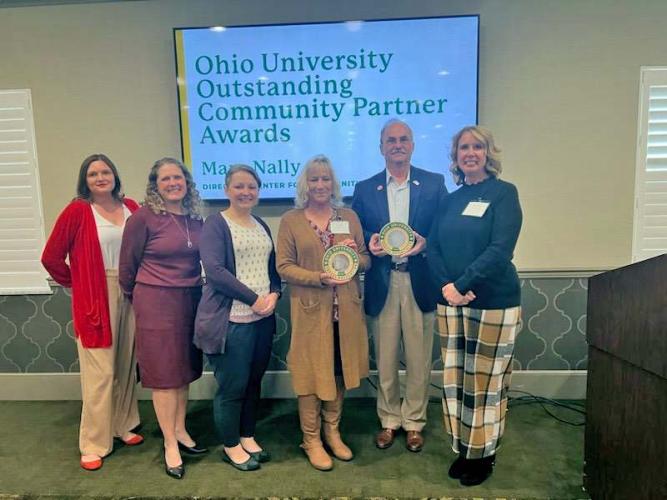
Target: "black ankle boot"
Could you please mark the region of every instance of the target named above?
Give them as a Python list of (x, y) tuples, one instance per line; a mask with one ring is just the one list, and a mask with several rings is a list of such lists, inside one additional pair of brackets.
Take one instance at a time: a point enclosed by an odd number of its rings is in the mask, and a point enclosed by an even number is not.
[(492, 474), (495, 461), (495, 455), (491, 455), (480, 459), (467, 460), (465, 469), (460, 478), (460, 483), (465, 486), (472, 486), (481, 484)]
[(449, 477), (453, 479), (460, 479), (467, 467), (468, 460), (463, 457), (464, 456), (459, 455), (455, 461), (451, 465), (448, 472)]

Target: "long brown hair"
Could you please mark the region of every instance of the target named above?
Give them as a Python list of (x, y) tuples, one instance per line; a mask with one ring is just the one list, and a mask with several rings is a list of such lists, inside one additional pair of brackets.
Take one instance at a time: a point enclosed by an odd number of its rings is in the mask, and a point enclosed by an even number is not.
[(112, 172), (114, 177), (115, 185), (111, 193), (116, 200), (120, 201), (124, 198), (124, 194), (122, 192), (122, 186), (118, 171), (116, 167), (109, 157), (101, 153), (93, 154), (84, 159), (79, 171), (77, 183), (77, 199), (91, 200), (91, 192), (87, 183), (87, 176), (88, 170), (91, 164), (96, 161), (102, 161), (109, 167)]

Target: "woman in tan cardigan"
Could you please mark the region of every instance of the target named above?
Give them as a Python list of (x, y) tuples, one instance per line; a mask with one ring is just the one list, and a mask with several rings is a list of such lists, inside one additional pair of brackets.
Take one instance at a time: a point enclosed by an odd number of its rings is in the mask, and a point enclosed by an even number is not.
[(313, 467), (320, 470), (330, 470), (333, 466), (332, 459), (324, 449), (320, 434), (322, 426), (324, 440), (336, 458), (347, 461), (353, 458), (352, 452), (342, 441), (338, 429), (343, 407), (344, 390), (358, 387), (368, 373), (368, 341), (358, 275), (347, 281), (334, 280), (322, 271), (322, 261), (325, 251), (334, 244), (345, 244), (359, 253), (359, 271), (370, 268), (370, 258), (364, 242), (362, 230), (357, 216), (352, 210), (340, 207), (340, 187), (329, 159), (320, 154), (307, 162), (297, 182), (296, 209), (287, 212), (281, 220), (277, 245), (277, 269), (282, 278), (290, 284), (292, 329), (288, 363), (294, 389), (298, 397), (299, 416), (303, 437), (302, 447)]

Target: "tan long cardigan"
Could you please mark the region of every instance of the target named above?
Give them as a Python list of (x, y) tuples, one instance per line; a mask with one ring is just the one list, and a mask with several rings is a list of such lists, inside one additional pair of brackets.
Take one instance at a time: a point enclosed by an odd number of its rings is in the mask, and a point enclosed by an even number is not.
[[(333, 323), (332, 319), (333, 297), (332, 288), (321, 284), (322, 261), (325, 250), (320, 240), (306, 218), (303, 209), (295, 209), (286, 213), (281, 220), (277, 242), (277, 268), (280, 275), (290, 286), (292, 329), (290, 347), (287, 359), (294, 389), (297, 395), (315, 394), (322, 400), (335, 400)], [(347, 389), (358, 387), (362, 378), (368, 376), (368, 339), (358, 274), (350, 282), (338, 287), (340, 349), (345, 385)], [(356, 240), (360, 261), (360, 271), (370, 268), (370, 259), (359, 220), (355, 212), (349, 209), (338, 208), (338, 216), (349, 223), (350, 234), (335, 234), (334, 244), (349, 238)]]

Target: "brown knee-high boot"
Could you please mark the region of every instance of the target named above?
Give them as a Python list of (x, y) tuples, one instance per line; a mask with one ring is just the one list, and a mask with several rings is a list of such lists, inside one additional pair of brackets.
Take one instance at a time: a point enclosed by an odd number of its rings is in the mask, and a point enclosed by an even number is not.
[(323, 430), (324, 440), (330, 449), (334, 456), (340, 460), (347, 461), (352, 460), (353, 454), (349, 447), (342, 441), (339, 430), (339, 425), (342, 415), (344, 395), (345, 391), (342, 377), (336, 377), (337, 394), (334, 401), (322, 401), (322, 408)]
[(298, 396), (298, 404), (300, 423), (303, 434), (303, 443), (300, 445), (306, 454), (311, 465), (318, 470), (327, 471), (333, 469), (333, 462), (331, 458), (324, 449), (320, 434), (321, 428), (321, 419), (320, 415), (321, 405), (321, 401), (315, 394), (304, 396)]

